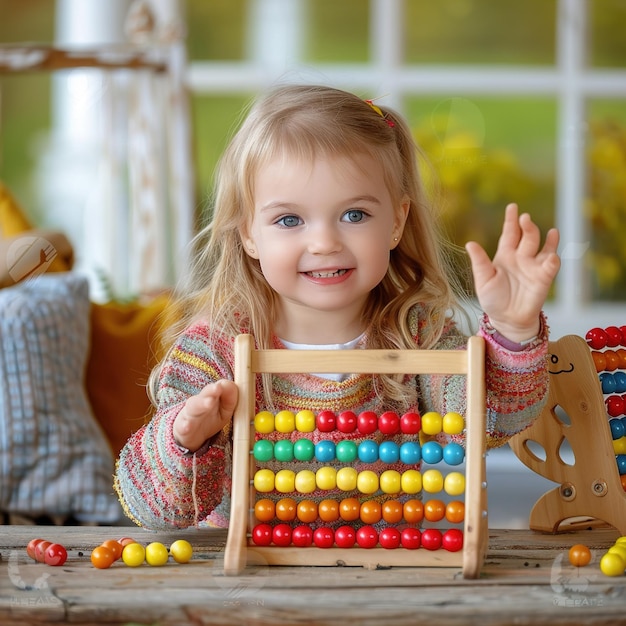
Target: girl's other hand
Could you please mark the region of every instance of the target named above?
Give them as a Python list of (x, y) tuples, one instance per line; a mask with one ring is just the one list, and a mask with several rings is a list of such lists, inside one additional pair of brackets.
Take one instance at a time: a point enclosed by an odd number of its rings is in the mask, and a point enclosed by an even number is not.
[(206, 385), (198, 394), (188, 398), (183, 408), (174, 420), (173, 429), (174, 438), (179, 445), (193, 452), (201, 447), (203, 443), (223, 429), (232, 417), (237, 403), (238, 395), (238, 389), (234, 382), (227, 380), (222, 380)]

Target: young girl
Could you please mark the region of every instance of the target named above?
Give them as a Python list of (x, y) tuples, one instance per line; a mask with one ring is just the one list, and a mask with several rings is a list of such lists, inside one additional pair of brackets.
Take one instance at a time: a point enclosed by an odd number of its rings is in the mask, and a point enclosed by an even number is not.
[[(114, 484), (127, 514), (139, 525), (154, 529), (195, 525), (228, 526), (230, 507), (232, 417), (238, 394), (233, 379), (235, 335), (250, 332), (258, 348), (301, 349), (462, 349), (467, 339), (455, 324), (452, 313), (460, 308), (448, 259), (417, 170), (417, 150), (406, 122), (395, 113), (340, 90), (319, 86), (281, 86), (254, 105), (219, 164), (212, 222), (199, 236), (197, 260), (190, 271), (190, 281), (178, 301), (178, 323), (172, 328), (169, 353), (153, 374), (152, 387), (156, 411), (150, 422), (133, 435), (119, 457)], [(467, 243), (478, 300), (484, 312), (478, 332), (487, 341), (487, 444), (498, 446), (534, 421), (544, 404), (548, 381), (546, 365), (548, 330), (541, 309), (559, 267), (557, 230), (550, 230), (541, 249), (539, 230), (527, 214), (518, 216), (516, 205), (507, 206), (502, 234), (493, 262), (477, 243)], [(257, 384), (257, 410), (367, 411), (465, 412), (464, 376), (309, 375), (262, 375)], [(321, 433), (293, 433), (318, 441)]]

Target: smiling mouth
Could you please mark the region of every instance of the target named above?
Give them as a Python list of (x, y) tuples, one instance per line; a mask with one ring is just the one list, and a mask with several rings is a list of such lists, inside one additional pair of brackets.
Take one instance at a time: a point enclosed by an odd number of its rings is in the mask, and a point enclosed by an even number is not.
[(342, 276), (349, 270), (344, 269), (340, 269), (332, 272), (323, 272), (319, 271), (319, 272), (314, 271), (306, 272), (306, 274), (314, 278), (332, 278)]

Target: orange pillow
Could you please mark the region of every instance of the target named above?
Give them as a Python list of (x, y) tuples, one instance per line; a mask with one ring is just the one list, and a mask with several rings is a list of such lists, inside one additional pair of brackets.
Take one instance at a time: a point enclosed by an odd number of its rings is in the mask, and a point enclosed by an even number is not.
[(162, 321), (162, 314), (169, 301), (169, 296), (164, 294), (156, 297), (146, 304), (135, 302), (128, 304), (115, 303), (99, 304), (91, 303), (91, 348), (86, 371), (86, 388), (94, 414), (106, 434), (114, 454), (117, 456), (131, 434), (144, 424), (151, 410), (151, 404), (147, 395), (146, 386), (151, 369), (157, 362), (156, 352)]

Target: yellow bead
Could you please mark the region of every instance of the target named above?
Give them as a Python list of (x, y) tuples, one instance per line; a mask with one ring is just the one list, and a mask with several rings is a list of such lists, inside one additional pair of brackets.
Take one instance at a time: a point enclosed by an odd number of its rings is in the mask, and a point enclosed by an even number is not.
[(402, 473), (401, 480), (401, 487), (402, 491), (408, 494), (414, 494), (420, 492), (422, 489), (422, 477), (419, 471), (414, 469), (410, 469)]
[(626, 544), (626, 536), (622, 536), (618, 537), (615, 543), (618, 544)]
[(268, 469), (261, 469), (255, 473), (253, 481), (255, 490), (262, 493), (266, 493), (272, 491), (274, 488), (275, 477), (273, 472)]
[(458, 496), (463, 494), (465, 490), (465, 475), (460, 472), (451, 472), (446, 475), (444, 482), (444, 489), (446, 493), (452, 496)]
[(316, 486), (315, 473), (310, 470), (302, 470), (296, 473), (295, 480), (295, 489), (300, 493), (311, 493), (315, 490)]
[(296, 429), (301, 432), (314, 432), (316, 423), (315, 414), (310, 410), (302, 410), (297, 413), (295, 417), (295, 421)]
[(124, 546), (122, 553), (122, 560), (127, 566), (134, 567), (140, 566), (145, 561), (145, 548), (141, 544), (133, 542)]
[(459, 413), (455, 412), (449, 412), (445, 414), (442, 420), (442, 427), (445, 434), (453, 435), (462, 433), (465, 426), (465, 421), (463, 417)]
[(380, 479), (380, 488), (384, 493), (391, 494), (398, 494), (401, 490), (401, 476), (399, 472), (395, 470), (386, 470), (381, 474)]
[(608, 552), (601, 557), (600, 568), (603, 574), (613, 577), (623, 575), (626, 567), (624, 560), (617, 554)]
[(352, 491), (356, 489), (357, 485), (357, 472), (354, 468), (350, 467), (342, 467), (337, 473), (336, 482), (339, 489), (343, 491)]
[(431, 493), (435, 493), (440, 492), (443, 488), (444, 480), (440, 470), (430, 469), (423, 473), (422, 480), (422, 484), (424, 491)]
[(432, 411), (424, 414), (421, 419), (421, 429), (424, 434), (429, 435), (435, 435), (440, 433), (442, 429), (442, 416), (437, 412)]
[(334, 467), (322, 467), (316, 471), (316, 484), (319, 489), (324, 490), (329, 490), (336, 488), (337, 473)]
[(167, 548), (161, 542), (152, 542), (145, 548), (145, 559), (148, 564), (152, 566), (161, 566), (168, 562), (169, 554)]
[(613, 441), (614, 452), (616, 455), (621, 454), (626, 454), (626, 436), (625, 436)]
[(292, 433), (295, 429), (295, 415), (290, 411), (285, 410), (277, 413), (275, 417), (275, 428), (278, 432), (285, 433)]
[(263, 411), (256, 414), (254, 420), (254, 426), (256, 431), (260, 433), (266, 434), (270, 433), (274, 431), (274, 415), (268, 411)]
[(379, 482), (378, 477), (376, 473), (370, 470), (364, 470), (366, 471), (359, 472), (357, 478), (357, 489), (362, 493), (367, 494), (371, 494), (377, 491), (379, 487)]
[(626, 544), (617, 544), (617, 543), (608, 549), (608, 553), (614, 553), (619, 555), (626, 564)]
[(295, 485), (295, 472), (291, 470), (287, 469), (282, 470), (278, 471), (275, 477), (275, 489), (282, 493), (289, 493), (294, 491)]
[(193, 553), (193, 549), (191, 545), (187, 540), (180, 539), (173, 542), (170, 546), (169, 551), (173, 558), (177, 563), (186, 563), (190, 561), (192, 557)]

